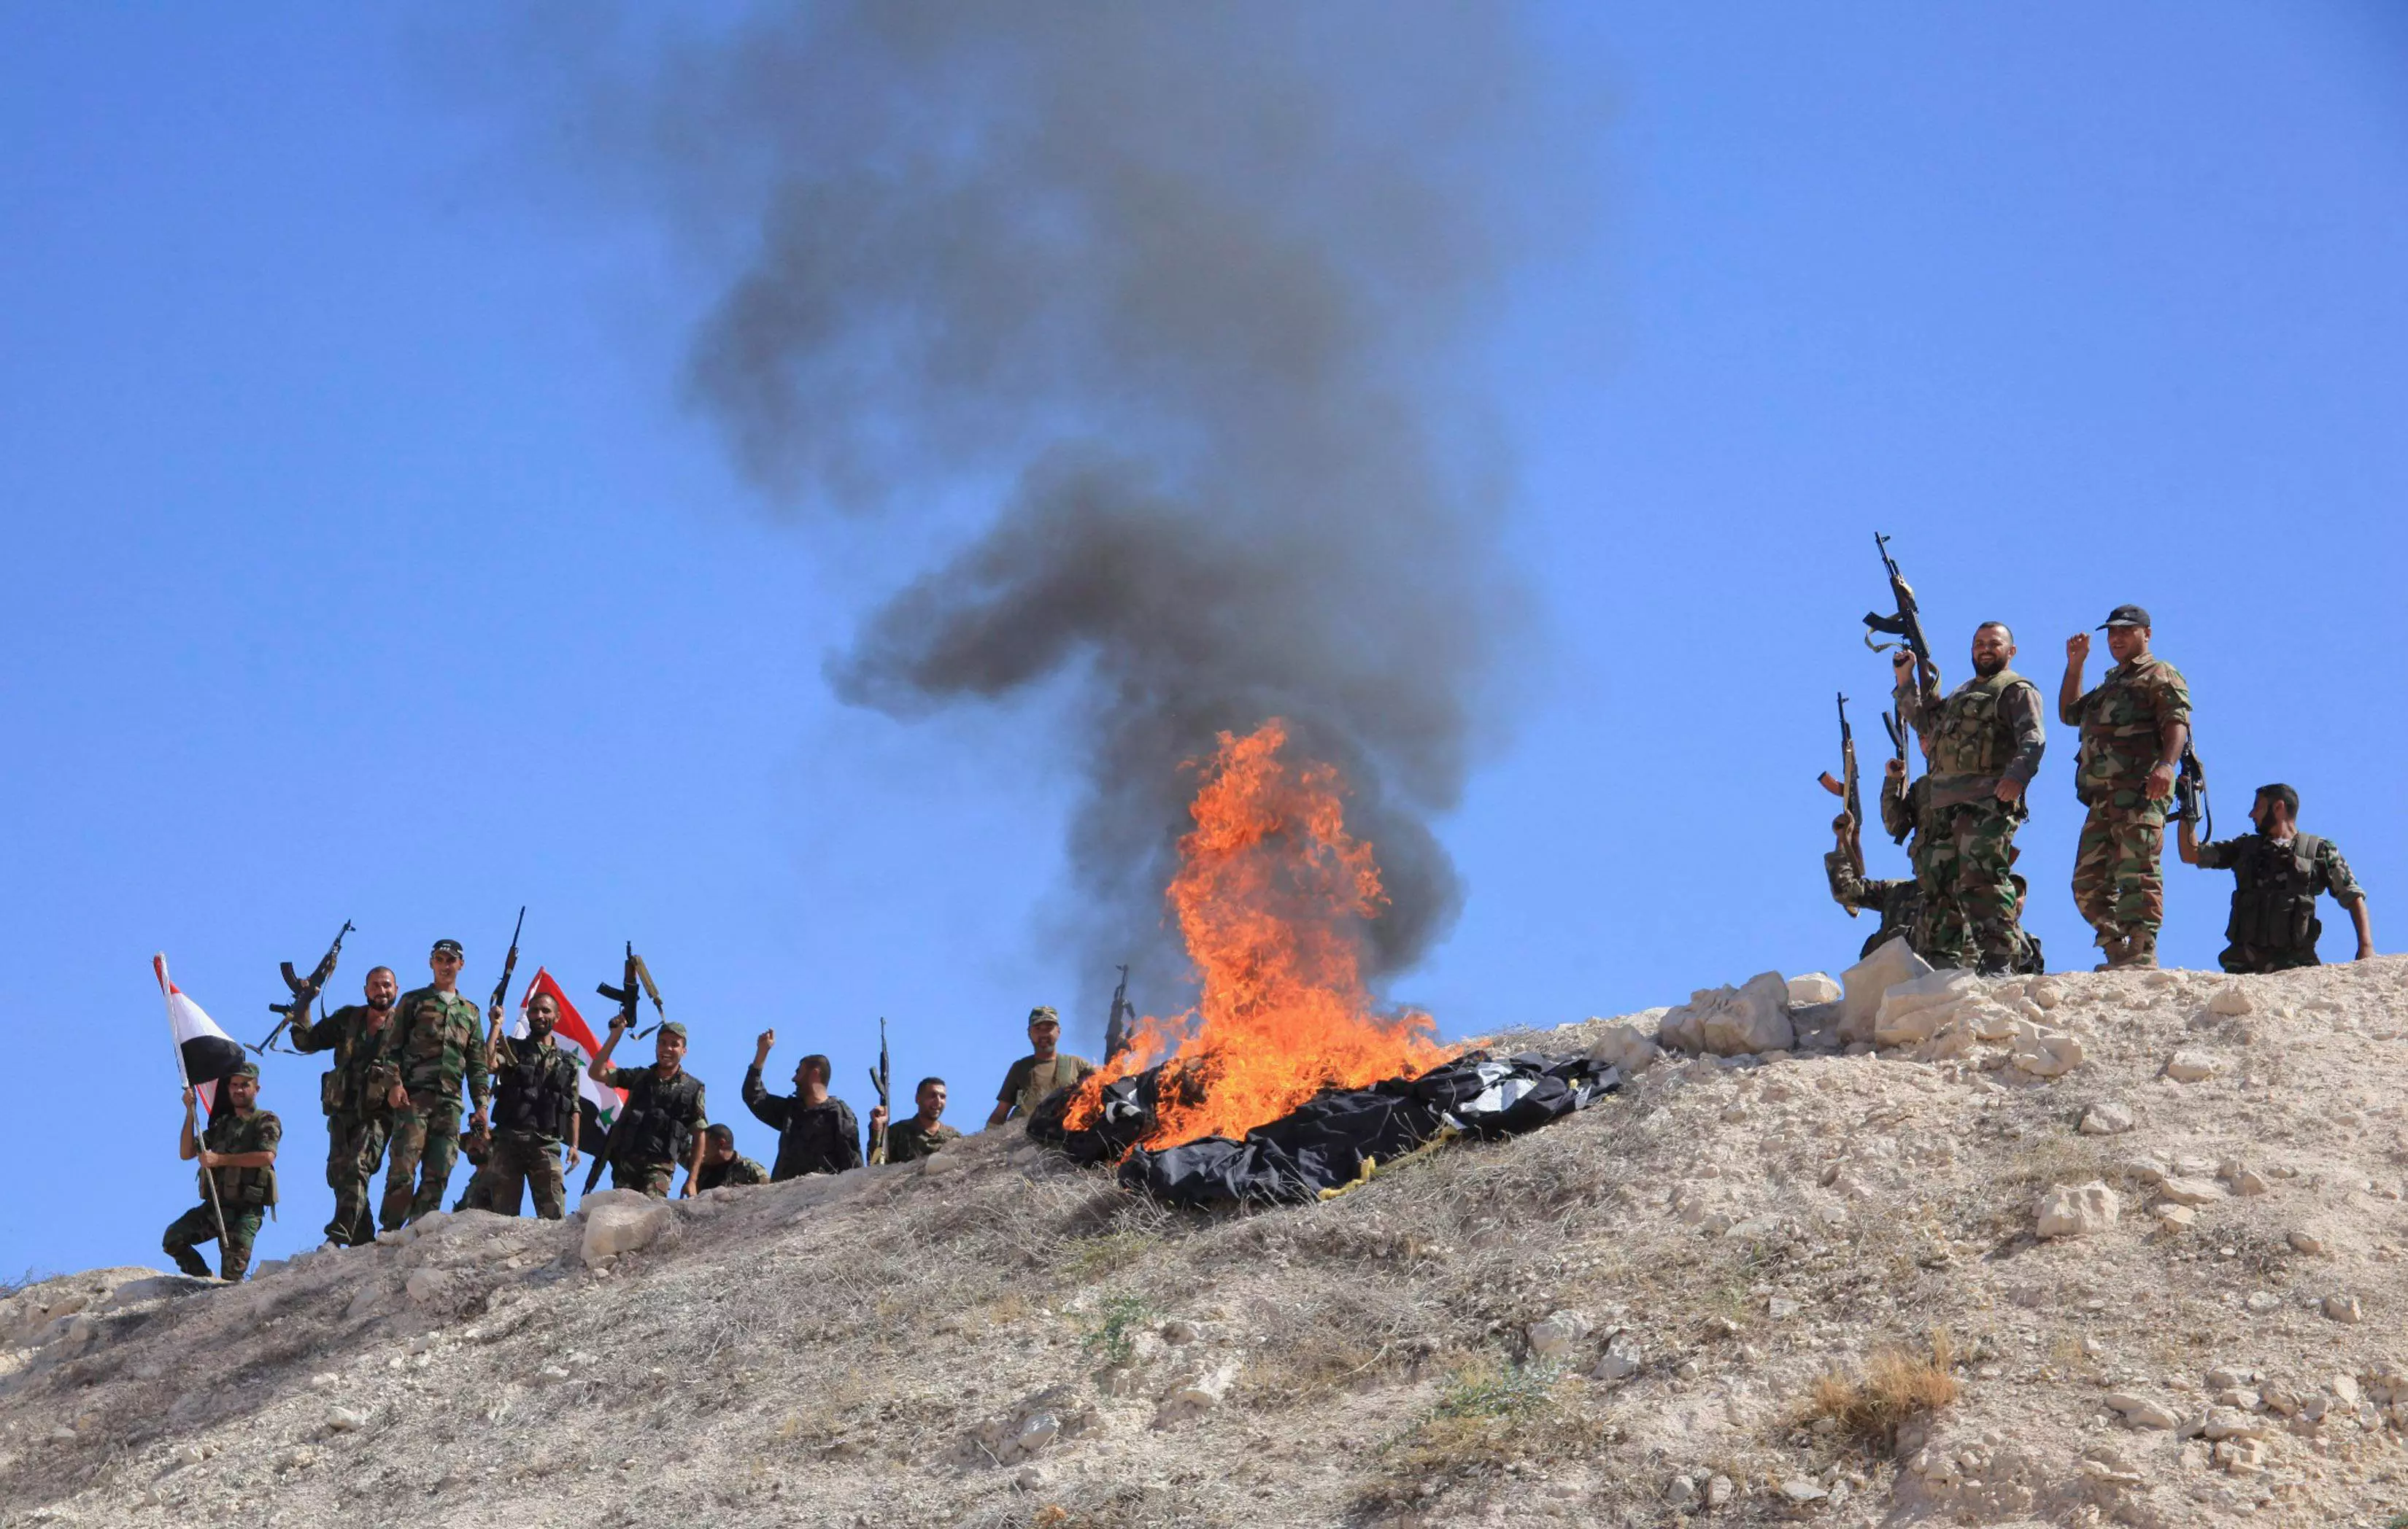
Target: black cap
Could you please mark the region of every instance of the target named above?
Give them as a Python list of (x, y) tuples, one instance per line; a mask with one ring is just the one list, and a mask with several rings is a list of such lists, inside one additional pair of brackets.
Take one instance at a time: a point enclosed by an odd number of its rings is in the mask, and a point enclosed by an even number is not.
[(2153, 623), (2148, 613), (2143, 607), (2131, 604), (2125, 604), (2114, 607), (2099, 630), (2119, 627), (2151, 628)]
[(429, 954), (447, 953), (465, 959), (465, 952), (460, 941), (447, 937), (436, 940)]

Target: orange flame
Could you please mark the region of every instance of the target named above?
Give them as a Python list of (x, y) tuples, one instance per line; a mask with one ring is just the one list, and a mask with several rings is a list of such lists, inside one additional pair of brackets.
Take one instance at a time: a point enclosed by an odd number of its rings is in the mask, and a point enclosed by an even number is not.
[(1198, 1007), (1169, 1021), (1144, 1018), (1123, 1057), (1085, 1080), (1064, 1119), (1074, 1129), (1094, 1120), (1104, 1085), (1168, 1059), (1160, 1076), (1155, 1126), (1140, 1145), (1154, 1149), (1216, 1135), (1233, 1138), (1288, 1113), (1326, 1087), (1357, 1088), (1429, 1069), (1453, 1053), (1438, 1044), (1431, 1017), (1413, 1011), (1393, 1019), (1376, 1016), (1359, 971), (1359, 926), (1386, 904), (1371, 845), (1351, 838), (1345, 830), (1339, 772), (1327, 764), (1284, 762), (1285, 723), (1274, 718), (1245, 737), (1224, 732), (1190, 810), (1196, 826), (1180, 840), (1181, 868), (1168, 893), (1201, 987)]

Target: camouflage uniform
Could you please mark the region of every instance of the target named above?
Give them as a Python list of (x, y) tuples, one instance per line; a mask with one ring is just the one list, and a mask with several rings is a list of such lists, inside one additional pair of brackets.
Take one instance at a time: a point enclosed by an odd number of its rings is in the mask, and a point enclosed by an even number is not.
[(709, 1190), (725, 1185), (734, 1186), (749, 1186), (765, 1184), (770, 1181), (769, 1172), (756, 1161), (740, 1154), (724, 1163), (706, 1162), (697, 1179), (697, 1191)]
[(2174, 666), (2149, 653), (2110, 669), (2098, 686), (2059, 710), (2061, 721), (2082, 730), (2075, 789), (2088, 811), (2079, 840), (2071, 885), (2078, 908), (2096, 931), (2103, 950), (2142, 936), (2152, 951), (2163, 914), (2162, 854), (2164, 825), (2171, 799), (2150, 799), (2145, 781), (2161, 758), (2164, 729), (2172, 722), (2188, 723), (2190, 700), (2186, 682)]
[(960, 1139), (960, 1131), (939, 1122), (933, 1126), (922, 1128), (914, 1116), (889, 1124), (886, 1131), (886, 1161), (891, 1164), (913, 1161), (932, 1155), (945, 1143)]
[(1058, 1052), (1051, 1063), (1040, 1063), (1033, 1053), (1012, 1063), (996, 1100), (1014, 1106), (1010, 1118), (1026, 1119), (1045, 1098), (1060, 1089), (1073, 1086), (1096, 1070), (1093, 1062), (1066, 1052)]
[(566, 1193), (560, 1153), (570, 1122), (577, 1118), (580, 1067), (573, 1055), (547, 1041), (538, 1045), (531, 1036), (520, 1039), (508, 1051), (497, 1074), (487, 1159), (471, 1186), (470, 1207), (517, 1217), (523, 1191), (530, 1192), (539, 1219), (563, 1220)]
[(2352, 907), (2364, 895), (2336, 845), (2318, 836), (2296, 833), (2288, 840), (2275, 841), (2261, 832), (2197, 846), (2197, 864), (2203, 867), (2233, 869), (2238, 879), (2227, 931), (2228, 946), (2219, 958), (2223, 970), (2235, 973), (2259, 973), (2320, 965), (2316, 946), (2323, 928), (2315, 914), (2315, 896), (2328, 891), (2343, 907)]
[(466, 996), (429, 986), (404, 994), (397, 1003), (369, 1086), (381, 1093), (397, 1079), (407, 1092), (408, 1107), (394, 1111), (387, 1176), (380, 1209), (380, 1223), (387, 1232), (441, 1208), (444, 1193), (458, 1153), (461, 1115), (460, 1087), (465, 1079), (473, 1105), (481, 1112), (489, 1096), (489, 1080), (481, 1065), (482, 1035), (477, 1006)]
[(335, 1210), (323, 1232), (328, 1240), (351, 1246), (372, 1240), (377, 1228), (369, 1207), (369, 1189), (392, 1132), (392, 1116), (381, 1091), (368, 1088), (368, 1078), (379, 1058), (386, 1028), (370, 1029), (375, 1012), (364, 1005), (348, 1005), (338, 1008), (313, 1025), (304, 1015), (296, 1015), (287, 1032), (296, 1050), (306, 1053), (333, 1050), (335, 1063), (322, 1078), (322, 1107), (325, 1114), (328, 1136), (327, 1182), (334, 1194)]
[(1842, 906), (1875, 910), (1880, 916), (1879, 927), (1867, 937), (1859, 952), (1862, 959), (1894, 938), (1905, 936), (1919, 955), (1924, 951), (1922, 920), (1923, 892), (1916, 879), (1867, 879), (1859, 877), (1844, 853), (1835, 850), (1825, 854), (1827, 877), (1833, 899)]
[(654, 1065), (609, 1068), (602, 1080), (610, 1088), (626, 1091), (626, 1098), (613, 1127), (609, 1146), (612, 1188), (631, 1189), (660, 1199), (669, 1196), (678, 1165), (690, 1159), (693, 1138), (709, 1127), (704, 1083), (681, 1069), (664, 1079)]
[[(230, 1281), (242, 1279), (251, 1260), (253, 1244), (265, 1211), (277, 1200), (273, 1167), (199, 1169), (201, 1175), (216, 1177), (217, 1210), (213, 1213), (207, 1184), (200, 1185), (201, 1203), (176, 1219), (164, 1233), (163, 1249), (185, 1274), (207, 1278), (209, 1269), (195, 1250), (198, 1245), (219, 1239), (218, 1215), (223, 1215), (224, 1235), (221, 1247), (221, 1277)], [(202, 1150), (227, 1154), (276, 1150), (280, 1140), (280, 1122), (273, 1112), (255, 1109), (244, 1115), (229, 1110), (211, 1119), (201, 1134)]]
[(2012, 879), (2014, 832), (2029, 812), (2023, 801), (2001, 803), (1995, 793), (2003, 779), (2028, 789), (2045, 748), (2041, 698), (2034, 684), (2007, 668), (1996, 674), (1970, 679), (1935, 706), (1927, 704), (1910, 682), (1899, 686), (1896, 695), (1899, 717), (1917, 730), (1929, 745), (1930, 823), (1924, 833), (1918, 877), (1925, 891), (1928, 956), (1938, 966), (1978, 966), (1996, 973), (2011, 969), (2022, 948), (2018, 926), (2019, 905)]

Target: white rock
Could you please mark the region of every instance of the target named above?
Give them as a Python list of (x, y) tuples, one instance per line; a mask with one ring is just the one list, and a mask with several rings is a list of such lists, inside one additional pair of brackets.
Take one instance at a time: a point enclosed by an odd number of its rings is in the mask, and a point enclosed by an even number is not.
[(2244, 1167), (2228, 1177), (2233, 1193), (2243, 1197), (2264, 1194), (2270, 1187), (2266, 1179), (2256, 1171)]
[(1617, 1383), (1638, 1372), (1643, 1362), (1643, 1350), (1636, 1336), (1627, 1329), (1615, 1331), (1608, 1339), (1602, 1356), (1591, 1373), (1592, 1379)]
[(1558, 1311), (1528, 1325), (1526, 1335), (1530, 1353), (1537, 1358), (1551, 1358), (1569, 1349), (1588, 1334), (1592, 1325), (1584, 1314), (1570, 1311)]
[(1806, 1007), (1840, 1002), (1844, 997), (1844, 990), (1839, 981), (1824, 972), (1814, 972), (1789, 979), (1786, 985), (1789, 1003), (1794, 1007)]
[(2163, 1066), (2166, 1076), (2182, 1082), (2193, 1082), (2204, 1080), (2214, 1076), (2221, 1066), (2218, 1059), (2210, 1053), (2193, 1050), (2176, 1050)]
[(1210, 1411), (1219, 1404), (1235, 1374), (1235, 1365), (1225, 1365), (1184, 1376), (1175, 1380), (1162, 1399), (1154, 1421), (1154, 1426), (1161, 1428), (1200, 1416)]
[(2196, 1211), (2190, 1207), (2171, 1202), (2161, 1201), (2151, 1207), (2151, 1213), (2171, 1228), (2188, 1227), (2196, 1219)]
[(2178, 1419), (2171, 1409), (2149, 1398), (2136, 1393), (2117, 1392), (2109, 1393), (2102, 1398), (2106, 1406), (2121, 1414), (2129, 1424), (2136, 1427), (2171, 1430), (2176, 1426)]
[(2304, 1254), (2315, 1255), (2328, 1251), (2328, 1241), (2315, 1232), (2302, 1228), (2290, 1230), (2287, 1236), (2288, 1244), (2295, 1250)]
[(1690, 1003), (1667, 1012), (1659, 1036), (1665, 1046), (1733, 1056), (1790, 1048), (1795, 1044), (1795, 1033), (1787, 1013), (1787, 984), (1777, 971), (1756, 975), (1741, 988), (1723, 987), (1694, 992)]
[(2233, 1476), (2247, 1476), (2261, 1474), (2267, 1467), (2267, 1453), (2265, 1445), (2258, 1438), (2243, 1436), (2218, 1443), (2214, 1446), (2214, 1461)]
[(2209, 1011), (2220, 1016), (2236, 1017), (2249, 1014), (2254, 1007), (2246, 992), (2239, 981), (2226, 982), (2209, 999), (2207, 1006)]
[(1776, 1295), (1768, 1298), (1768, 1316), (1776, 1321), (1785, 1320), (1798, 1314), (1801, 1308), (1801, 1303), (1794, 1299)]
[(2064, 1075), (2081, 1065), (2085, 1056), (2079, 1038), (2069, 1033), (2045, 1029), (2028, 1021), (2015, 1022), (2012, 1050), (2014, 1066), (2034, 1077), (2053, 1078)]
[(2062, 985), (2055, 978), (2043, 977), (2032, 981), (2028, 985), (2025, 996), (2036, 1006), (2043, 1010), (2055, 1009), (2061, 1002), (2063, 994)]
[(940, 1151), (932, 1152), (919, 1161), (917, 1171), (922, 1177), (956, 1173), (968, 1165), (966, 1155), (960, 1152)]
[(1621, 1067), (1627, 1075), (1635, 1076), (1644, 1071), (1661, 1057), (1661, 1048), (1634, 1023), (1621, 1022), (1610, 1027), (1592, 1048), (1591, 1059), (1603, 1065)]
[(1019, 1432), (1011, 1441), (1011, 1453), (1017, 1457), (1025, 1457), (1036, 1452), (1054, 1441), (1062, 1432), (1061, 1419), (1051, 1411), (1040, 1411), (1025, 1420)]
[(1933, 1037), (1959, 1006), (1978, 999), (1978, 982), (1973, 973), (1959, 967), (1932, 972), (1894, 985), (1882, 997), (1875, 1012), (1871, 1039), (1882, 1048), (1914, 1045)]
[(587, 1264), (643, 1248), (651, 1244), (669, 1223), (672, 1215), (666, 1203), (642, 1196), (642, 1205), (613, 1203), (593, 1207), (587, 1214), (581, 1245), (581, 1256)]
[(2347, 1324), (2356, 1324), (2363, 1321), (2362, 1306), (2357, 1296), (2345, 1293), (2326, 1295), (2322, 1303), (2323, 1314), (2329, 1319)]
[(1709, 1480), (1706, 1491), (1706, 1500), (1709, 1507), (1718, 1508), (1727, 1506), (1735, 1494), (1736, 1487), (1731, 1479), (1725, 1475), (1717, 1474)]
[(1847, 1042), (1870, 1042), (1874, 1039), (1877, 1014), (1885, 993), (1892, 988), (1928, 974), (1933, 968), (1913, 950), (1903, 936), (1891, 940), (1842, 974), (1844, 995), (1839, 1028), (1840, 1037)]
[(456, 1278), (445, 1271), (422, 1267), (409, 1274), (405, 1285), (405, 1294), (413, 1304), (425, 1305), (440, 1302), (453, 1292)]
[(2346, 1405), (2354, 1407), (2360, 1401), (2360, 1392), (2356, 1377), (2345, 1373), (2337, 1373), (2329, 1379), (2326, 1389), (2336, 1398)]
[(2135, 1129), (2136, 1120), (2128, 1107), (2115, 1100), (2101, 1100), (2092, 1105), (2083, 1115), (2078, 1129), (2082, 1135), (2101, 1136), (2124, 1134)]
[(338, 1406), (330, 1408), (324, 1418), (324, 1425), (329, 1431), (341, 1433), (355, 1432), (366, 1427), (368, 1421), (366, 1414), (348, 1408)]
[(2157, 1186), (2158, 1193), (2165, 1199), (2178, 1205), (2196, 1207), (2214, 1203), (2227, 1197), (2222, 1189), (2211, 1180), (2170, 1176)]
[(1811, 1479), (1795, 1477), (1784, 1480), (1779, 1490), (1782, 1497), (1793, 1505), (1801, 1505), (1821, 1500), (1828, 1496), (1828, 1493)]
[(2096, 1180), (2078, 1186), (2060, 1186), (2049, 1191), (2041, 1200), (2038, 1216), (2038, 1235), (2044, 1238), (2094, 1235), (2116, 1224), (2120, 1214), (2120, 1197), (2102, 1181)]
[(2234, 1408), (2214, 1407), (2207, 1411), (2203, 1432), (2212, 1440), (2238, 1437), (2257, 1438), (2261, 1436), (2272, 1426), (2265, 1418)]

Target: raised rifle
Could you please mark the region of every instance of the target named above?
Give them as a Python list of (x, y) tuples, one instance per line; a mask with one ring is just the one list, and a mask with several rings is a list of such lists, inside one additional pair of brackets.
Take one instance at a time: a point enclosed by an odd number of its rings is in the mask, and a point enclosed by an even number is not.
[[(1904, 767), (1907, 759), (1907, 731), (1897, 716), (1885, 710), (1882, 715), (1883, 723), (1891, 742), (1894, 758)], [(1902, 845), (1909, 832), (1893, 834), (1894, 842)], [(1899, 776), (1904, 784), (1904, 771), (1902, 767)]]
[(887, 1159), (887, 1131), (891, 1122), (890, 1065), (886, 1034), (886, 1021), (880, 1017), (881, 1045), (878, 1064), (869, 1074), (880, 1105), (887, 1108), (889, 1121), (874, 1129), (867, 1162), (872, 1165), (883, 1164)]
[[(1864, 639), (1868, 648), (1876, 652), (1885, 651), (1903, 644), (1917, 663), (1917, 690), (1936, 705), (1938, 698), (1938, 671), (1919, 622), (1919, 606), (1911, 586), (1904, 580), (1899, 565), (1886, 550), (1887, 536), (1875, 532), (1876, 549), (1883, 562), (1896, 606), (1896, 614), (1887, 616), (1869, 611), (1863, 619), (1868, 631)], [(1871, 636), (1876, 631), (1899, 639), (1890, 643), (1875, 643)]]
[(525, 908), (523, 905), (519, 911), (503, 969), (488, 1007), (489, 1024), (485, 1064), (488, 1072), (493, 1072), (506, 1056), (514, 1065), (515, 1060), (501, 1034), (501, 1014), (519, 952), (520, 936), (523, 930)]
[(1134, 1007), (1129, 1002), (1126, 995), (1129, 969), (1127, 964), (1117, 966), (1120, 979), (1113, 994), (1105, 1036), (1106, 1064), (1112, 1062), (1130, 1044), (1129, 1025), (1137, 1017)]
[[(657, 1025), (639, 1032), (634, 1030), (643, 994), (649, 993), (665, 1021), (659, 994), (640, 956), (636, 953), (630, 940), (625, 947), (622, 982), (616, 989), (607, 983), (597, 985), (597, 993), (619, 1006), (614, 1024), (624, 1033), (634, 1033), (639, 1038)], [(591, 1193), (622, 1141), (631, 1139), (641, 1111), (624, 1104), (595, 1150), (584, 1189)]]
[(343, 940), (355, 926), (348, 919), (308, 979), (300, 978), (290, 962), (280, 963), (280, 974), (292, 993), (288, 1003), (268, 1005), (269, 1011), (282, 1016), (264, 1041), (249, 1048), (261, 1056), (275, 1047), (276, 1040), (296, 1018), (306, 1021), (311, 1005), (319, 998), (337, 966)]
[[(1861, 844), (1862, 815), (1858, 763), (1851, 727), (1845, 713), (1846, 698), (1842, 693), (1837, 698), (1843, 766), (1844, 781), (1835, 780), (1827, 770), (1817, 778), (1825, 789), (1844, 799), (1847, 829), (1846, 854), (1859, 881), (1865, 874)], [(1852, 918), (1857, 914), (1857, 907), (1845, 904)]]
[(2206, 778), (2202, 764), (2186, 736), (2178, 767), (2174, 787), (2178, 820), (2195, 825), (2195, 833), (2204, 818), (2204, 838), (2213, 840), (2213, 819)]

